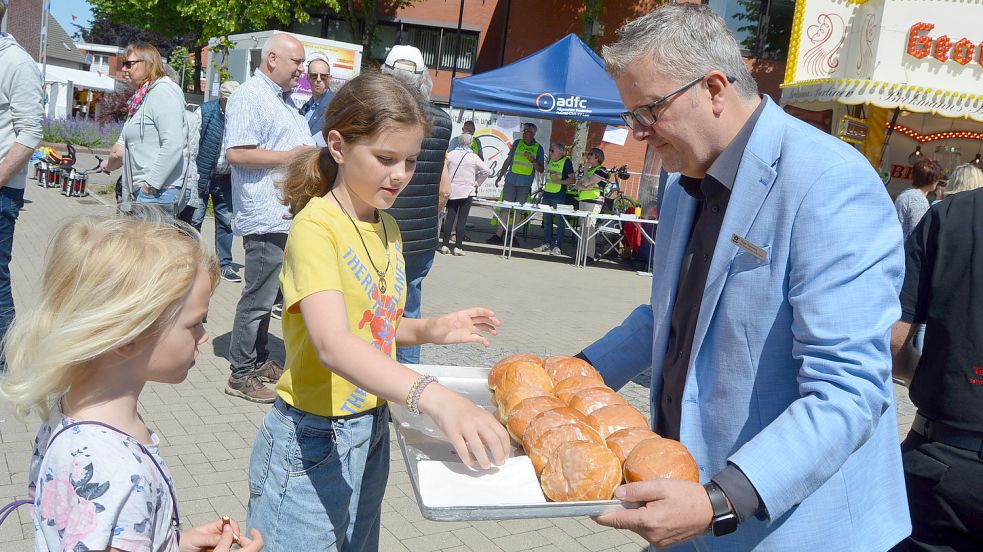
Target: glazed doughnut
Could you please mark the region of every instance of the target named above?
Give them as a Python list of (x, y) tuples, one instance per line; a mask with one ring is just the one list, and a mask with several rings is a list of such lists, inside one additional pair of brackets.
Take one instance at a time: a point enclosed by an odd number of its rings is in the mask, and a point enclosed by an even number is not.
[(592, 388), (584, 389), (574, 394), (569, 401), (569, 406), (577, 410), (585, 415), (590, 415), (596, 410), (608, 406), (620, 404), (627, 405), (627, 401), (616, 392), (607, 387), (594, 387)]
[(627, 428), (641, 428), (648, 429), (649, 425), (646, 419), (637, 409), (630, 405), (626, 404), (614, 404), (594, 411), (589, 417), (591, 426), (595, 429), (606, 439), (612, 434), (620, 430)]
[(606, 439), (606, 444), (616, 455), (621, 463), (623, 464), (630, 453), (641, 441), (654, 438), (661, 438), (658, 434), (646, 428), (633, 427), (629, 427), (617, 431), (609, 435)]
[(562, 401), (555, 397), (547, 395), (527, 398), (521, 401), (509, 410), (506, 426), (509, 433), (517, 442), (521, 443), (523, 434), (531, 421), (542, 412), (566, 406)]
[(662, 438), (654, 438), (645, 440), (637, 444), (628, 456), (624, 464), (624, 475), (626, 481), (631, 482), (660, 479), (672, 479), (699, 482), (699, 472), (697, 464), (685, 446), (678, 441)]
[(583, 501), (611, 499), (614, 491), (621, 481), (620, 464), (615, 454), (604, 446), (587, 441), (572, 441), (561, 444), (556, 450), (542, 472), (541, 486), (546, 497), (554, 501)]
[(587, 362), (575, 357), (563, 356), (547, 357), (544, 362), (544, 368), (555, 384), (574, 376), (581, 376), (594, 377), (600, 385), (603, 385), (603, 379), (597, 371)]

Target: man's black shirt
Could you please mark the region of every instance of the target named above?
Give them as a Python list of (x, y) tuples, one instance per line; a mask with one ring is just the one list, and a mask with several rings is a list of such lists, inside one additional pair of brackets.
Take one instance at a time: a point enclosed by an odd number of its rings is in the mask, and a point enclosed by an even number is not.
[(910, 398), (924, 417), (968, 431), (983, 432), (983, 188), (953, 195), (933, 206), (905, 241), (906, 273), (901, 295), (902, 321), (927, 324), (922, 356), (910, 385)]

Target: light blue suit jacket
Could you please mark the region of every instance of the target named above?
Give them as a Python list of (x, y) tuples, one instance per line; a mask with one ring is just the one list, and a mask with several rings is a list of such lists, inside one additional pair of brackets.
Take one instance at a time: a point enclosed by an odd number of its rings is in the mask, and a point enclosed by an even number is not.
[[(891, 376), (890, 327), (900, 316), (899, 294), (904, 265), (901, 229), (891, 200), (870, 164), (854, 148), (788, 115), (768, 99), (744, 153), (713, 256), (699, 314), (681, 408), (681, 440), (696, 458), (703, 483), (732, 462), (744, 472), (762, 499), (767, 512), (741, 524), (737, 532), (724, 537), (701, 537), (679, 548), (709, 550), (885, 551), (910, 533)], [(619, 388), (642, 370), (652, 369), (651, 408), (657, 418), (664, 358), (680, 268), (697, 204), (680, 186), (676, 174), (667, 187), (656, 242), (651, 304), (638, 307), (623, 323), (584, 351), (612, 387)], [(763, 261), (734, 243), (731, 236), (743, 238), (768, 252)]]

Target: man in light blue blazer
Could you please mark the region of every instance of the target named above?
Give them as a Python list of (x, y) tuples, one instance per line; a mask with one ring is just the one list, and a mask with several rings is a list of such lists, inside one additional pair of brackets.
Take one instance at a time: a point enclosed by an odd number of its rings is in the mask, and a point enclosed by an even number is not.
[(610, 386), (619, 388), (641, 371), (651, 370), (651, 407), (654, 429), (685, 444), (699, 465), (700, 483), (664, 480), (627, 484), (615, 496), (639, 508), (597, 517), (599, 524), (635, 531), (657, 547), (704, 550), (884, 551), (910, 533), (891, 376), (889, 330), (900, 314), (898, 295), (903, 275), (902, 235), (891, 201), (870, 164), (854, 148), (791, 117), (758, 90), (724, 21), (704, 5), (665, 6), (621, 28), (618, 42), (604, 49), (606, 64), (629, 111), (623, 116), (635, 135), (659, 153), (670, 176), (657, 233), (651, 303), (636, 308), (621, 325), (580, 353), (596, 366)]
[(307, 75), (312, 91), (312, 96), (300, 109), (300, 113), (304, 116), (308, 123), (312, 136), (322, 131), (324, 114), (333, 96), (329, 87), (331, 79), (330, 64), (324, 59), (317, 57), (308, 63)]

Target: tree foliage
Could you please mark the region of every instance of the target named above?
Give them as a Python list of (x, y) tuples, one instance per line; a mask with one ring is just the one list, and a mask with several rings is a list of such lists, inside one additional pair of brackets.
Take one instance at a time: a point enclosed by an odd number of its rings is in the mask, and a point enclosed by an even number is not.
[[(351, 35), (363, 48), (362, 65), (367, 66), (372, 62), (371, 53), (379, 20), (378, 13), (393, 13), (402, 8), (407, 7), (419, 2), (421, 0), (341, 0), (334, 2), (337, 6), (331, 6), (345, 21)], [(329, 6), (333, 2), (328, 2)]]

